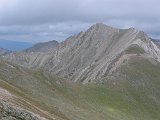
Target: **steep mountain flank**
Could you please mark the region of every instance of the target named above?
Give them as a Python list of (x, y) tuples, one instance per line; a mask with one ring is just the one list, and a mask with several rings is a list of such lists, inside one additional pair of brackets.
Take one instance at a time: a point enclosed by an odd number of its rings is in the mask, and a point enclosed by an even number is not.
[(96, 82), (102, 78), (108, 75), (121, 65), (122, 59), (126, 59), (131, 56), (137, 54), (133, 51), (130, 55), (126, 55), (125, 51), (129, 49), (134, 49), (133, 46), (137, 46), (135, 49), (142, 49), (143, 53), (137, 53), (140, 55), (155, 59), (160, 62), (160, 50), (151, 40), (146, 34), (133, 28), (125, 29), (119, 29), (110, 27), (105, 25), (101, 23), (97, 23), (90, 28), (86, 32), (82, 32), (77, 35), (72, 36), (63, 42), (58, 44), (55, 49), (54, 49), (49, 53), (36, 52), (28, 53), (17, 53), (6, 56), (6, 59), (21, 65), (25, 67), (36, 68), (41, 68), (50, 73), (55, 74), (63, 78), (72, 80), (72, 81), (85, 83), (92, 82)]

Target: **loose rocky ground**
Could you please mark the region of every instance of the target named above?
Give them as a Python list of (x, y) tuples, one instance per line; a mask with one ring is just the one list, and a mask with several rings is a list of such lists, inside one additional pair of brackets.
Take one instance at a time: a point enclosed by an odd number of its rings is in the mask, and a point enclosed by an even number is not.
[(12, 107), (14, 106), (9, 105), (6, 103), (0, 103), (0, 119), (3, 120), (41, 120), (39, 118), (35, 116), (31, 113), (25, 110), (18, 108)]

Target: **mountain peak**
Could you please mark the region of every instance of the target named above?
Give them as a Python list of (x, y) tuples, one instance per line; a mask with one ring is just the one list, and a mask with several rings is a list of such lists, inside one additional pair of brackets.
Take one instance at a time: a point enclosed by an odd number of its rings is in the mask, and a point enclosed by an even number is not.
[(99, 27), (102, 26), (108, 26), (106, 24), (102, 23), (97, 23), (92, 26), (95, 26)]
[(86, 31), (89, 32), (94, 31), (98, 31), (103, 33), (104, 31), (108, 31), (109, 32), (110, 31), (111, 32), (119, 29), (115, 28), (114, 28), (103, 23), (97, 23), (93, 25)]
[[(92, 28), (97, 29), (105, 29), (103, 28), (107, 29), (111, 29), (124, 30), (119, 28), (118, 28), (107, 25), (103, 23), (97, 23), (93, 24), (90, 28), (94, 29)], [(138, 31), (136, 28), (132, 27), (131, 27), (127, 29), (123, 29), (126, 30)]]
[(114, 28), (103, 23), (97, 23), (91, 26), (92, 27), (96, 29), (97, 27), (98, 29), (105, 28), (112, 28), (112, 29)]

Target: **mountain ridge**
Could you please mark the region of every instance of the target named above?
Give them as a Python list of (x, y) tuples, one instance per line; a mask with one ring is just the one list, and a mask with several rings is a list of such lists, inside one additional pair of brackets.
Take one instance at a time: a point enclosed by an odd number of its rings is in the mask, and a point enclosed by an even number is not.
[[(72, 36), (57, 45), (56, 49), (55, 49), (50, 53), (36, 53), (38, 52), (29, 53), (21, 52), (23, 53), (12, 54), (5, 58), (15, 62), (20, 61), (20, 65), (28, 67), (42, 68), (50, 73), (55, 74), (67, 79), (70, 79), (76, 82), (77, 81), (87, 83), (91, 81), (95, 82), (96, 80), (101, 78), (110, 72), (111, 68), (115, 62), (119, 56), (123, 58), (123, 53), (126, 49), (135, 44), (145, 51), (145, 56), (149, 56), (159, 61), (160, 61), (160, 51), (145, 33), (137, 30), (133, 28), (125, 29), (119, 29), (111, 27), (101, 23), (97, 23), (89, 28), (86, 32), (82, 32), (77, 35)], [(115, 68), (117, 68), (121, 63), (119, 62)], [(134, 55), (136, 54), (131, 54)]]

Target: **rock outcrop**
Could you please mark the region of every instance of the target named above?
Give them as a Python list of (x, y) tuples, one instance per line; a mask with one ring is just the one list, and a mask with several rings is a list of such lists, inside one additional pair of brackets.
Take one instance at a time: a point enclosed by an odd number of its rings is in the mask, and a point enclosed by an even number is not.
[(8, 105), (5, 103), (0, 103), (0, 119), (3, 120), (40, 120), (38, 117), (27, 111), (20, 108), (17, 108), (10, 105)]

